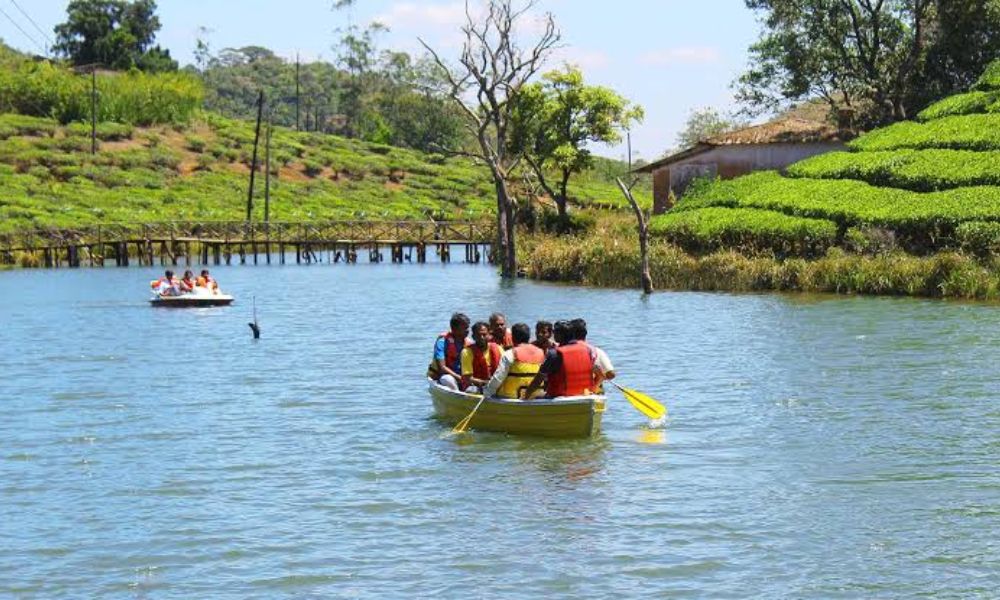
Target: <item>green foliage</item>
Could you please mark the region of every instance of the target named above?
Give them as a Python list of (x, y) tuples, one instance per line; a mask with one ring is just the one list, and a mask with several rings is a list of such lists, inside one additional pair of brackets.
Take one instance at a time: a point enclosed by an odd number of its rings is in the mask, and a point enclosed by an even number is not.
[(62, 56), (67, 57), (76, 65), (100, 64), (107, 68), (122, 70), (138, 68), (148, 71), (175, 71), (178, 64), (170, 58), (168, 51), (152, 44), (156, 33), (160, 28), (159, 18), (155, 16), (156, 4), (155, 0), (72, 0), (67, 7), (67, 22), (55, 26), (56, 40), (53, 51)]
[(983, 185), (1000, 185), (1000, 151), (980, 152), (960, 150), (897, 150), (870, 152), (833, 152), (816, 156), (799, 162), (788, 168), (788, 174), (794, 177), (824, 179), (850, 179), (861, 180), (876, 186), (894, 187), (923, 192)]
[(56, 131), (58, 127), (58, 123), (50, 119), (41, 118), (18, 114), (4, 114), (0, 116), (0, 127), (5, 133), (4, 139), (15, 135), (20, 136), (52, 136)]
[[(124, 74), (103, 74), (97, 77), (98, 102), (97, 107), (97, 121), (141, 125), (164, 123), (187, 122), (200, 107), (202, 100), (201, 82), (191, 75), (179, 73), (147, 74), (134, 71)], [(62, 123), (91, 120), (91, 83), (89, 76), (75, 74), (67, 69), (47, 63), (23, 62), (17, 68), (0, 70), (0, 111), (56, 119)]]
[(768, 210), (711, 207), (661, 215), (653, 218), (650, 227), (650, 231), (692, 252), (710, 252), (722, 249), (732, 249), (748, 254), (765, 252), (783, 256), (815, 256), (823, 253), (836, 242), (837, 226), (829, 220), (795, 217)]
[(977, 90), (981, 90), (1000, 91), (1000, 59), (991, 62), (973, 87)]
[(934, 148), (976, 150), (1000, 150), (1000, 114), (971, 114), (945, 117), (924, 123), (906, 121), (872, 131), (851, 142), (849, 146), (855, 150), (866, 151), (892, 150), (906, 148)]
[(185, 137), (185, 147), (193, 152), (200, 153), (204, 152), (207, 146), (207, 143), (204, 138), (193, 135), (189, 135)]
[[(101, 122), (96, 125), (96, 138), (102, 141), (118, 141), (131, 139), (134, 129), (131, 125), (111, 122)], [(66, 127), (67, 134), (82, 137), (89, 137), (91, 134), (91, 125), (88, 123), (72, 123)]]
[(1000, 255), (1000, 222), (971, 222), (963, 223), (956, 228), (956, 237), (962, 249), (979, 256)]
[(1000, 92), (994, 91), (987, 92), (983, 91), (974, 91), (955, 95), (943, 99), (929, 106), (917, 115), (919, 121), (928, 121), (949, 116), (993, 112), (1000, 112)]
[(575, 211), (571, 213), (561, 215), (555, 211), (549, 210), (541, 210), (538, 215), (538, 224), (543, 232), (554, 234), (579, 234), (584, 233), (593, 228), (596, 221), (593, 215), (585, 212)]
[(681, 149), (693, 146), (702, 141), (717, 135), (738, 129), (745, 125), (740, 120), (731, 116), (724, 115), (714, 108), (704, 108), (690, 112), (683, 130), (677, 135), (676, 142)]

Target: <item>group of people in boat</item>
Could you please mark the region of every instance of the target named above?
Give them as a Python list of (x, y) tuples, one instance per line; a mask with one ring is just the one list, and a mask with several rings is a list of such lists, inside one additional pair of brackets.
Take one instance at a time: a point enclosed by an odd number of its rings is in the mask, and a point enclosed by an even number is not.
[(161, 296), (180, 296), (186, 294), (199, 293), (220, 294), (217, 281), (210, 274), (209, 270), (204, 268), (196, 279), (191, 270), (186, 270), (182, 278), (178, 279), (172, 270), (166, 270), (164, 276), (151, 282), (151, 286), (154, 292)]
[(450, 329), (437, 337), (427, 375), (443, 387), (468, 392), (480, 392), (489, 397), (526, 400), (602, 393), (602, 382), (615, 378), (614, 368), (607, 354), (599, 348), (587, 342), (587, 325), (585, 319), (538, 321), (535, 326), (535, 339), (531, 340), (531, 328), (526, 323), (517, 323), (507, 329), (505, 315), (496, 312), (486, 321), (480, 321), (470, 325), (470, 318), (462, 313), (454, 313), (450, 320)]

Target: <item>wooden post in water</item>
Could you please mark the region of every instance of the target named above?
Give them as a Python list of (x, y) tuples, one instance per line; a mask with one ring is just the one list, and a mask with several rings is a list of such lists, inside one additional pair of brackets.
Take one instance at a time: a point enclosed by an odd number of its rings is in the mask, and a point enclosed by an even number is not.
[(252, 161), (250, 171), (250, 178), (247, 203), (246, 217), (246, 221), (250, 223), (252, 215), (254, 183), (254, 179), (257, 166), (258, 149), (262, 116), (264, 101), (264, 91), (260, 90), (257, 103), (257, 118), (255, 130), (254, 146), (252, 156)]

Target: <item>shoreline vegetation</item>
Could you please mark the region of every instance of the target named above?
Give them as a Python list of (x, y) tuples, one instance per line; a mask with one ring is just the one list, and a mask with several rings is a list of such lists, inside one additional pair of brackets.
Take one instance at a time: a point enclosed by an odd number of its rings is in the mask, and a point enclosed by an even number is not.
[[(866, 254), (849, 252), (835, 246), (815, 258), (780, 257), (772, 252), (743, 253), (732, 249), (721, 249), (704, 253), (691, 253), (662, 239), (653, 237), (649, 247), (650, 270), (654, 286), (659, 290), (717, 291), (736, 292), (765, 291), (908, 296), (940, 298), (1000, 300), (1000, 257), (993, 256), (982, 258), (959, 251), (947, 250), (924, 256), (914, 256), (897, 249)], [(523, 272), (532, 279), (614, 288), (637, 288), (640, 284), (638, 240), (633, 219), (622, 216), (603, 217), (588, 233), (572, 236), (554, 237), (538, 234), (522, 236), (520, 253)]]

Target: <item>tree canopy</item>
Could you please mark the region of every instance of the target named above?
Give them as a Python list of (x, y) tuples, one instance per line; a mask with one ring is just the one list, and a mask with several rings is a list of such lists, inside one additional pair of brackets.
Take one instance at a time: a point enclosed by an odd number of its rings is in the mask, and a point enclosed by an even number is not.
[(832, 109), (852, 108), (861, 126), (872, 126), (908, 118), (931, 102), (968, 85), (1000, 51), (1000, 0), (746, 0), (747, 7), (762, 14), (762, 36), (750, 49), (750, 67), (737, 82), (738, 96), (750, 114), (761, 114), (789, 102), (817, 96), (826, 100)]
[(170, 58), (169, 51), (153, 44), (156, 32), (162, 27), (156, 14), (156, 0), (72, 0), (67, 7), (67, 21), (55, 27), (56, 40), (53, 49), (57, 54), (69, 58), (74, 65), (98, 64), (111, 69), (125, 70), (135, 68), (145, 71), (171, 71), (177, 69), (177, 62)]
[[(510, 129), (511, 144), (517, 151), (522, 151), (542, 187), (556, 202), (560, 216), (565, 216), (567, 209), (567, 187), (570, 176), (592, 167), (592, 151), (586, 146), (591, 143), (615, 144), (621, 141), (623, 131), (643, 119), (643, 110), (609, 88), (585, 85), (583, 73), (575, 66), (568, 65), (562, 70), (556, 70), (544, 74), (541, 81), (524, 86), (514, 99), (514, 126)], [(547, 174), (550, 169), (558, 173), (557, 188), (550, 186)]]
[(708, 138), (737, 129), (743, 126), (742, 122), (735, 118), (721, 113), (716, 109), (708, 107), (690, 112), (684, 128), (677, 136), (677, 143), (680, 148), (689, 148)]

